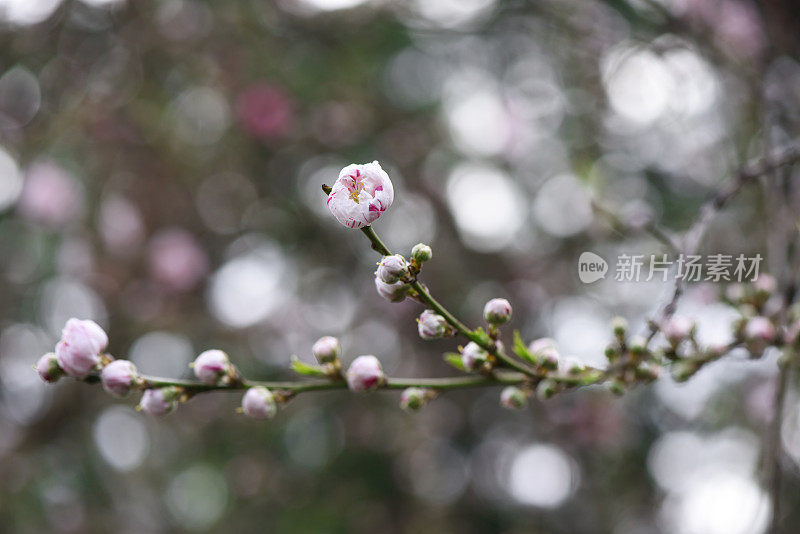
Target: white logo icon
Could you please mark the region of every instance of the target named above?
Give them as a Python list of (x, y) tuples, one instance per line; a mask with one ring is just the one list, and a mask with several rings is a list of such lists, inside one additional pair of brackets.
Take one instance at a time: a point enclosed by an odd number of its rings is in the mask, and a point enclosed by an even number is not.
[(592, 252), (587, 251), (582, 253), (578, 260), (578, 275), (581, 282), (585, 284), (589, 284), (604, 278), (608, 270), (608, 263), (600, 256)]

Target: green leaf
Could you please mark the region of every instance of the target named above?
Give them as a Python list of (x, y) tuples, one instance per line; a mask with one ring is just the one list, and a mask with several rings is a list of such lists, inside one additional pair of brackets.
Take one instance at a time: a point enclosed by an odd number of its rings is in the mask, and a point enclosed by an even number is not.
[(451, 352), (443, 354), (444, 361), (453, 367), (457, 369), (463, 371), (467, 371), (463, 364), (460, 354)]
[(482, 327), (479, 327), (472, 332), (479, 338), (483, 344), (490, 344), (493, 342), (490, 336), (486, 333)]
[(291, 358), (291, 362), (290, 366), (291, 370), (298, 374), (306, 376), (326, 376), (325, 371), (320, 366), (308, 364), (302, 361), (294, 354)]
[(520, 358), (528, 362), (533, 364), (537, 364), (536, 357), (528, 351), (527, 347), (523, 341), (520, 334), (518, 330), (515, 330), (513, 334), (514, 339), (513, 348), (513, 352)]

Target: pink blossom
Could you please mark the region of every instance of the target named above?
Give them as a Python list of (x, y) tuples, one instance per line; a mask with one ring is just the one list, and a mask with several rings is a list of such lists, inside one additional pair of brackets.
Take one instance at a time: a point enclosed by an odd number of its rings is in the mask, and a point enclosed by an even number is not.
[(220, 350), (206, 350), (197, 357), (192, 365), (193, 371), (196, 377), (206, 384), (214, 385), (227, 377), (231, 377), (235, 372), (233, 367), (226, 353)]
[(375, 283), (376, 289), (379, 295), (391, 302), (400, 302), (404, 300), (408, 291), (408, 287), (404, 282), (399, 281), (392, 284), (388, 284), (381, 279), (376, 272)]
[(134, 364), (127, 360), (115, 360), (104, 367), (101, 373), (101, 379), (102, 385), (106, 392), (117, 397), (125, 397), (139, 380), (139, 376), (136, 368)]
[(388, 256), (384, 256), (378, 266), (376, 274), (382, 281), (388, 284), (392, 284), (409, 274), (408, 273), (408, 264), (403, 256), (398, 254)]
[(410, 387), (403, 390), (400, 399), (400, 405), (401, 409), (411, 412), (420, 410), (435, 394), (432, 390), (426, 388), (414, 387)]
[(101, 327), (91, 320), (79, 320), (75, 318), (70, 318), (62, 331), (62, 337), (56, 346), (56, 353), (59, 366), (70, 376), (81, 379), (85, 378), (100, 362), (100, 353), (107, 347), (108, 337)]
[(280, 87), (266, 83), (257, 83), (246, 88), (239, 94), (236, 104), (236, 112), (242, 129), (254, 137), (269, 140), (281, 137), (287, 134), (294, 120), (294, 111), (292, 101), (287, 93)]
[(341, 346), (339, 341), (337, 338), (330, 336), (324, 336), (317, 340), (312, 347), (312, 353), (319, 363), (327, 363), (332, 362), (341, 355)]
[(352, 164), (342, 169), (338, 178), (333, 186), (327, 201), (328, 206), (331, 212), (340, 223), (349, 228), (360, 228), (370, 225), (382, 215), (392, 204), (394, 197), (394, 193), (392, 183), (387, 173), (383, 170), (378, 162), (364, 164)]
[(768, 318), (761, 316), (757, 316), (750, 319), (747, 323), (745, 329), (745, 336), (747, 339), (756, 340), (770, 341), (774, 340), (776, 334), (776, 330), (772, 323)]
[(508, 386), (502, 390), (500, 400), (501, 406), (507, 409), (518, 409), (527, 405), (527, 395), (520, 388), (513, 386)]
[(44, 382), (55, 382), (65, 373), (60, 367), (55, 353), (49, 353), (42, 356), (38, 361), (36, 367), (37, 372)]
[(363, 392), (375, 390), (385, 381), (385, 376), (383, 372), (379, 361), (375, 356), (369, 355), (363, 355), (355, 359), (351, 364), (347, 372), (346, 376), (349, 389), (354, 392)]
[(208, 258), (195, 238), (183, 229), (177, 228), (170, 228), (161, 231), (152, 238), (149, 245), (148, 258), (149, 270), (154, 279), (160, 282), (170, 289), (176, 291), (187, 291), (193, 288), (207, 272), (208, 266)]
[(158, 416), (162, 416), (171, 412), (176, 408), (179, 395), (180, 395), (180, 389), (175, 387), (163, 387), (165, 388), (146, 389), (140, 401), (139, 408), (143, 411), (151, 415)]
[(111, 195), (103, 200), (97, 222), (104, 243), (107, 249), (113, 253), (122, 256), (129, 256), (137, 251), (144, 239), (144, 225), (138, 208), (130, 201), (120, 195)]
[(465, 369), (472, 371), (478, 370), (487, 360), (489, 355), (487, 351), (482, 348), (474, 342), (470, 342), (461, 350), (461, 359)]
[(444, 317), (427, 308), (418, 319), (418, 332), (420, 337), (425, 340), (431, 340), (443, 337), (448, 331), (448, 325)]
[(488, 323), (498, 325), (506, 322), (511, 318), (512, 310), (510, 303), (506, 299), (500, 298), (495, 298), (486, 303), (484, 310), (484, 318)]
[(666, 321), (662, 326), (662, 332), (671, 344), (676, 345), (691, 335), (695, 327), (694, 321), (683, 316), (673, 316)]
[(75, 177), (51, 161), (41, 161), (34, 163), (27, 169), (24, 186), (18, 202), (18, 209), (21, 216), (33, 222), (57, 229), (74, 221), (81, 215), (84, 205), (83, 192), (80, 184)]
[(242, 404), (242, 410), (245, 415), (255, 419), (271, 419), (277, 412), (277, 403), (271, 391), (265, 387), (257, 386), (249, 389), (243, 397)]

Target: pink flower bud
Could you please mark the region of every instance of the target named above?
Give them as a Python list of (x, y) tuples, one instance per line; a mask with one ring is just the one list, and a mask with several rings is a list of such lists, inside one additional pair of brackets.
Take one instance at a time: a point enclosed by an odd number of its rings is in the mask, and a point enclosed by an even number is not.
[(425, 340), (430, 340), (442, 337), (448, 333), (449, 328), (447, 322), (444, 317), (427, 308), (418, 319), (418, 328), (419, 336)]
[(412, 258), (418, 263), (422, 263), (428, 261), (432, 258), (432, 251), (431, 247), (423, 243), (419, 243), (412, 248)]
[(352, 164), (342, 169), (327, 200), (327, 204), (331, 212), (340, 223), (349, 228), (360, 228), (370, 225), (382, 215), (392, 204), (394, 197), (393, 187), (388, 175), (381, 167), (378, 161), (365, 164)]
[(520, 388), (513, 386), (508, 386), (502, 390), (500, 400), (501, 406), (507, 409), (518, 409), (527, 405), (527, 396)]
[(70, 376), (81, 379), (85, 378), (100, 363), (100, 353), (107, 347), (108, 337), (101, 327), (91, 320), (79, 320), (75, 318), (70, 318), (62, 331), (62, 337), (56, 346), (55, 352), (57, 356), (59, 366)]
[(488, 361), (489, 353), (474, 342), (470, 342), (462, 349), (461, 353), (462, 363), (467, 370), (472, 371), (478, 370), (480, 368)]
[(745, 336), (748, 340), (761, 340), (769, 342), (775, 340), (776, 329), (770, 320), (762, 316), (757, 316), (750, 319), (747, 323), (744, 330)]
[(173, 411), (176, 407), (181, 392), (180, 388), (170, 386), (161, 388), (146, 389), (140, 401), (139, 408), (143, 411), (154, 416), (163, 416)]
[(330, 336), (324, 336), (317, 340), (312, 347), (312, 353), (319, 363), (330, 363), (337, 359), (341, 354), (341, 346), (339, 341), (337, 338)]
[(349, 389), (354, 392), (360, 392), (373, 391), (383, 384), (385, 380), (385, 376), (383, 372), (379, 361), (375, 356), (369, 355), (364, 355), (356, 358), (351, 364), (346, 374), (347, 381)]
[(277, 403), (271, 391), (264, 386), (251, 387), (244, 395), (242, 401), (242, 412), (249, 417), (256, 419), (269, 419), (275, 416), (277, 412)]
[(139, 380), (139, 376), (136, 368), (132, 362), (125, 360), (115, 360), (104, 367), (101, 373), (101, 380), (104, 390), (110, 394), (117, 397), (125, 397)]
[(673, 316), (662, 325), (662, 331), (668, 341), (673, 345), (677, 345), (692, 334), (695, 328), (695, 323), (691, 320), (683, 316)]
[(395, 283), (408, 274), (408, 264), (403, 256), (399, 254), (395, 254), (393, 255), (383, 257), (376, 271), (376, 276), (386, 283), (391, 284)]
[(753, 287), (757, 292), (762, 293), (769, 295), (773, 294), (777, 289), (777, 282), (775, 278), (771, 275), (762, 273), (758, 277), (753, 283)]
[(494, 325), (498, 325), (506, 322), (511, 318), (512, 310), (510, 303), (506, 299), (500, 298), (495, 298), (486, 303), (484, 310), (484, 317), (487, 322)]
[(215, 385), (231, 378), (235, 375), (235, 370), (226, 353), (220, 350), (206, 350), (196, 358), (192, 365), (193, 371), (196, 377), (203, 382), (210, 385)]
[(376, 273), (375, 282), (376, 289), (379, 295), (391, 302), (399, 302), (405, 299), (408, 289), (408, 288), (404, 282), (400, 281), (390, 284), (385, 283)]
[(36, 369), (40, 377), (46, 382), (56, 382), (64, 373), (60, 367), (55, 353), (49, 353), (42, 356), (37, 362)]
[(546, 349), (555, 349), (557, 343), (551, 338), (541, 338), (531, 342), (528, 347), (528, 351), (535, 356), (539, 356)]
[(582, 373), (585, 369), (585, 364), (577, 358), (569, 356), (559, 362), (559, 366), (565, 373), (574, 375)]
[(428, 400), (433, 397), (434, 393), (432, 390), (426, 388), (414, 387), (408, 387), (401, 393), (400, 402), (400, 406), (403, 410), (411, 412), (419, 410), (427, 404)]

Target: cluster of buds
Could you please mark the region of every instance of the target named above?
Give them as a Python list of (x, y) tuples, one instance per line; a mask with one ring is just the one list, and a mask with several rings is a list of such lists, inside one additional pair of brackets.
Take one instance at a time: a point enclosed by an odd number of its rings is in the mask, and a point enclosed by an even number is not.
[(607, 388), (614, 394), (621, 395), (630, 387), (637, 382), (652, 382), (658, 378), (660, 368), (658, 364), (659, 358), (654, 352), (649, 349), (647, 340), (640, 336), (629, 336), (627, 321), (621, 317), (616, 317), (610, 322), (614, 340), (606, 347), (605, 356), (614, 370), (611, 377), (606, 383)]

